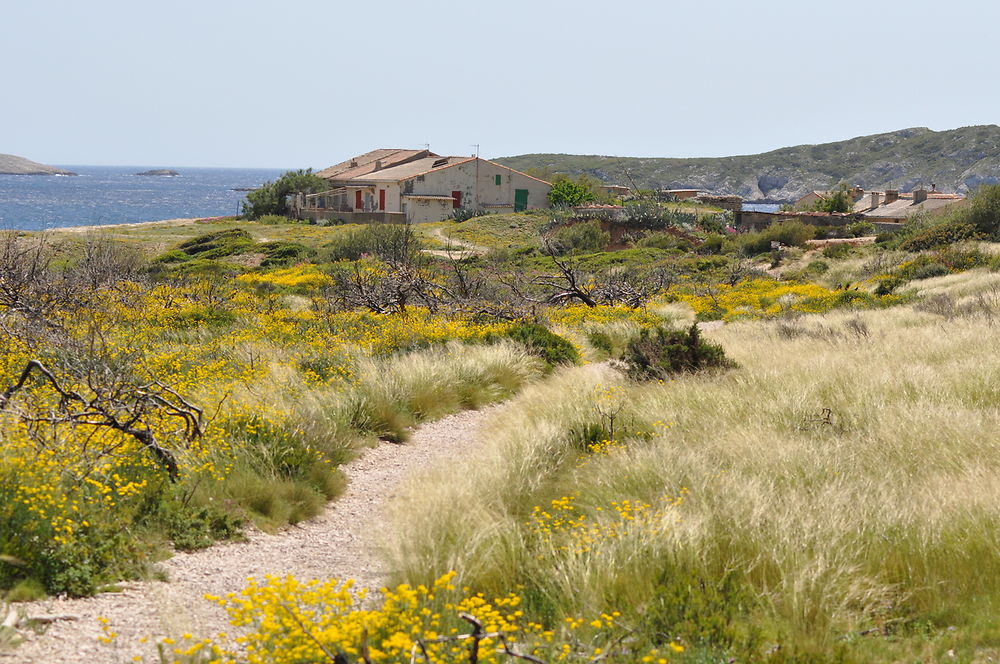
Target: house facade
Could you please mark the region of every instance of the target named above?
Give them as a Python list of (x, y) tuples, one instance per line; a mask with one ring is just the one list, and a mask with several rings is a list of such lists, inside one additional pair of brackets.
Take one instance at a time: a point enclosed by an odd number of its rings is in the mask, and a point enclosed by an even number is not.
[(377, 150), (323, 170), (317, 174), (328, 180), (332, 188), (321, 193), (296, 196), (292, 203), (293, 214), (300, 218), (323, 219), (337, 218), (354, 222), (397, 222), (425, 223), (447, 219), (457, 209), (503, 211), (516, 211), (548, 207), (550, 184), (494, 162), (476, 157), (439, 156), (428, 151), (398, 150)]

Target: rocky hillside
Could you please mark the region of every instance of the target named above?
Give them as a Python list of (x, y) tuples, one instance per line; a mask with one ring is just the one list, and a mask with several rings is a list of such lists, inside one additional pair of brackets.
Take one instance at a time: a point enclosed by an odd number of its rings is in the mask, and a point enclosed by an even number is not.
[(76, 174), (66, 170), (38, 163), (18, 156), (6, 154), (0, 154), (0, 174), (33, 175), (76, 175)]
[(926, 128), (913, 128), (826, 144), (789, 147), (761, 154), (718, 158), (645, 158), (544, 154), (532, 154), (496, 159), (501, 163), (520, 170), (532, 168), (576, 175), (587, 173), (609, 183), (630, 185), (626, 170), (640, 188), (694, 188), (720, 194), (735, 194), (749, 200), (781, 202), (793, 201), (814, 189), (827, 189), (842, 182), (871, 189), (897, 188), (906, 192), (918, 186), (935, 184), (939, 191), (965, 193), (983, 183), (1000, 183), (1000, 126), (984, 125), (937, 132)]

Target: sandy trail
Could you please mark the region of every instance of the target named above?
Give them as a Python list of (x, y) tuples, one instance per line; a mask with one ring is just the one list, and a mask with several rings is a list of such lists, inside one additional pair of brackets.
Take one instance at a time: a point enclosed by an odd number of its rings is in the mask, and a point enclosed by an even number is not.
[[(202, 598), (206, 593), (219, 596), (242, 590), (248, 577), (291, 574), (302, 580), (334, 576), (355, 578), (360, 586), (381, 588), (387, 572), (380, 553), (380, 542), (385, 541), (383, 511), (404, 478), (441, 459), (458, 457), (476, 443), (476, 431), (496, 407), (459, 413), (425, 425), (414, 431), (410, 443), (399, 445), (384, 443), (367, 451), (359, 458), (341, 467), (350, 479), (346, 492), (315, 519), (275, 535), (250, 531), (247, 542), (222, 544), (200, 552), (178, 555), (160, 564), (171, 581), (124, 583), (122, 592), (72, 600), (48, 600), (22, 605), (30, 615), (73, 615), (77, 620), (55, 622), (41, 635), (27, 634), (29, 640), (9, 652), (0, 651), (0, 663), (12, 662), (40, 664), (69, 663), (130, 662), (137, 654), (157, 662), (153, 641), (165, 637), (175, 638), (187, 632), (199, 637), (231, 631), (223, 610)], [(98, 617), (109, 619), (108, 628), (118, 634), (111, 646), (98, 642), (102, 632)], [(152, 637), (144, 644), (139, 642), (142, 637)]]
[(432, 230), (432, 235), (438, 240), (451, 247), (450, 249), (444, 250), (424, 249), (424, 253), (454, 260), (460, 260), (476, 256), (484, 255), (489, 252), (489, 248), (471, 243), (457, 238), (445, 235), (442, 229), (436, 228)]
[(124, 230), (130, 230), (148, 228), (159, 226), (167, 227), (197, 223), (206, 223), (216, 218), (177, 218), (172, 219), (122, 223), (113, 224), (71, 226), (54, 228), (50, 230), (53, 232), (64, 232), (81, 234), (88, 233), (99, 233), (107, 231)]

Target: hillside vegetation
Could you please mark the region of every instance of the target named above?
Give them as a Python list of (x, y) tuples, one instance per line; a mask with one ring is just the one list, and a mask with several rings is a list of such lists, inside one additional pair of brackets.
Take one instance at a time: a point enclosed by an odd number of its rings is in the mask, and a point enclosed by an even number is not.
[(934, 183), (939, 191), (967, 193), (982, 184), (1000, 182), (1000, 126), (984, 125), (937, 132), (926, 128), (912, 128), (825, 144), (788, 147), (761, 154), (714, 158), (659, 158), (540, 154), (531, 154), (501, 158), (496, 161), (519, 170), (542, 169), (576, 176), (585, 173), (605, 182), (630, 186), (626, 170), (640, 188), (694, 188), (720, 194), (735, 194), (749, 200), (793, 201), (813, 190), (827, 190), (841, 182), (873, 189), (897, 188), (904, 191)]
[[(275, 217), (180, 227), (115, 230), (126, 235), (6, 234), (0, 237), (0, 321), (5, 332), (0, 377), (0, 587), (10, 601), (52, 593), (93, 595), (121, 579), (151, 574), (156, 557), (237, 537), (248, 523), (271, 530), (312, 517), (343, 489), (337, 466), (377, 439), (405, 443), (411, 426), (456, 410), (506, 399), (476, 451), (417, 477), (396, 496), (386, 552), (391, 586), (364, 594), (345, 579), (254, 578), (242, 593), (212, 599), (228, 609), (240, 646), (188, 634), (163, 642), (166, 661), (205, 662), (660, 662), (988, 661), (1000, 655), (994, 609), (1000, 601), (998, 542), (1000, 363), (993, 330), (1000, 315), (1000, 187), (984, 187), (968, 207), (945, 218), (915, 221), (900, 234), (859, 240), (871, 227), (815, 227), (791, 221), (757, 233), (733, 233), (720, 210), (631, 202), (621, 218), (580, 217), (563, 210), (491, 215), (421, 227), (309, 225)], [(449, 258), (449, 236), (466, 243)], [(834, 235), (841, 244), (810, 244)]]

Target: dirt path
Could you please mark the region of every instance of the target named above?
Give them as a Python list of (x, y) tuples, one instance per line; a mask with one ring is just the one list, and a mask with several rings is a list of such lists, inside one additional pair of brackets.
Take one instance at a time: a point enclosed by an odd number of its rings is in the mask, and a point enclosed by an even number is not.
[[(28, 635), (29, 640), (11, 651), (0, 651), (0, 663), (14, 662), (40, 664), (114, 662), (130, 662), (136, 654), (156, 662), (153, 640), (168, 636), (175, 638), (187, 632), (200, 637), (231, 631), (224, 611), (202, 598), (206, 593), (219, 596), (242, 590), (248, 577), (292, 574), (301, 580), (333, 576), (355, 578), (361, 586), (379, 588), (386, 575), (377, 543), (384, 540), (382, 510), (405, 476), (442, 458), (458, 456), (475, 444), (475, 432), (495, 408), (459, 413), (416, 429), (407, 445), (382, 444), (342, 467), (350, 481), (345, 494), (314, 520), (272, 535), (252, 531), (248, 542), (224, 544), (193, 554), (179, 554), (161, 564), (171, 582), (124, 583), (122, 592), (75, 600), (50, 600), (24, 605), (29, 615), (73, 615), (77, 620), (54, 622), (43, 635)], [(110, 647), (97, 640), (103, 634), (97, 617), (105, 617), (118, 636)], [(145, 645), (139, 639), (152, 636)]]
[(459, 260), (488, 253), (489, 248), (471, 243), (454, 237), (446, 236), (441, 228), (436, 228), (432, 230), (432, 235), (441, 242), (455, 248), (448, 250), (440, 250), (424, 249), (424, 253), (441, 257)]

